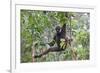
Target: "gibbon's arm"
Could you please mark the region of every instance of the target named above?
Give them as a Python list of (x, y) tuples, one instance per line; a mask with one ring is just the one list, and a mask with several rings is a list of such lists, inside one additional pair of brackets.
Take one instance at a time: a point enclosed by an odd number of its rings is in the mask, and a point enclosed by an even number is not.
[(66, 24), (63, 24), (62, 29), (61, 27), (61, 31), (62, 37), (65, 37), (66, 35)]

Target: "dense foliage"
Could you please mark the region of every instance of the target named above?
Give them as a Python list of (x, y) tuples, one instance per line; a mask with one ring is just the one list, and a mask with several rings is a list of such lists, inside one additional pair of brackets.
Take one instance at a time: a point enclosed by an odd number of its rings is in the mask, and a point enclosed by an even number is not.
[(85, 12), (63, 12), (51, 11), (47, 11), (31, 10), (21, 10), (20, 13), (20, 18), (21, 34), (21, 62), (23, 63), (28, 62), (32, 62), (32, 52), (34, 48), (34, 54), (38, 54), (42, 52), (47, 49), (48, 49), (46, 43), (51, 41), (55, 33), (55, 27), (58, 25), (62, 26), (65, 22), (67, 25), (67, 29), (66, 27), (67, 33), (66, 35), (73, 37), (73, 42), (71, 47), (66, 48), (66, 50), (61, 52), (51, 52), (44, 56), (40, 58), (34, 60), (36, 61), (35, 62), (53, 61), (61, 61), (72, 60), (70, 48), (74, 48), (77, 52), (78, 60), (85, 60), (89, 59), (89, 35), (90, 37), (89, 30), (89, 23), (90, 25), (89, 18), (89, 13)]

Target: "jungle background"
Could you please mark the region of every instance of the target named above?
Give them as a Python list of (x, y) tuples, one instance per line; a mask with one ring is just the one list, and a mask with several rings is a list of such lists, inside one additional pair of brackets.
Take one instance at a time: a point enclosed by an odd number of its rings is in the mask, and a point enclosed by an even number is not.
[(40, 58), (34, 59), (34, 62), (38, 62), (59, 61), (73, 61), (72, 57), (71, 56), (72, 52), (71, 54), (70, 48), (74, 48), (76, 50), (77, 54), (77, 60), (89, 60), (90, 54), (89, 55), (90, 48), (89, 50), (90, 35), (89, 30), (90, 26), (90, 14), (86, 12), (65, 12), (49, 11), (32, 10), (26, 10), (22, 9), (21, 11), (20, 9), (20, 24), (21, 28), (20, 32), (21, 36), (21, 54), (21, 63), (24, 63), (33, 62), (33, 56), (32, 58), (33, 52), (34, 49), (34, 54), (38, 54), (42, 52), (47, 49), (48, 49), (47, 43), (51, 41), (55, 33), (55, 27), (58, 25), (62, 26), (65, 22), (67, 26), (67, 28), (66, 26), (67, 35), (73, 38), (72, 46), (71, 47), (67, 47), (65, 51), (57, 52), (51, 52)]

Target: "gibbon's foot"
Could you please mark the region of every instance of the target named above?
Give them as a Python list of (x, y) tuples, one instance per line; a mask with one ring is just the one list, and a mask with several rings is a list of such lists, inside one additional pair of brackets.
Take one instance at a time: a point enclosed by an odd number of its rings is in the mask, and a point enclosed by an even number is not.
[(40, 55), (34, 55), (34, 58), (40, 58), (42, 56)]

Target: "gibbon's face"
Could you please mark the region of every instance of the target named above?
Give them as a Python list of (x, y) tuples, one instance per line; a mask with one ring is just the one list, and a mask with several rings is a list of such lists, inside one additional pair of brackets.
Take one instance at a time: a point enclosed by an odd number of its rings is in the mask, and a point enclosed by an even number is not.
[(61, 32), (61, 28), (62, 27), (58, 26), (55, 28), (57, 33), (60, 33)]

